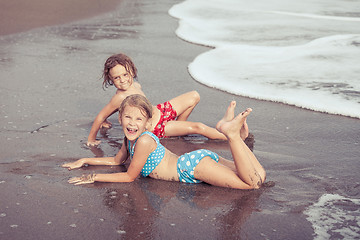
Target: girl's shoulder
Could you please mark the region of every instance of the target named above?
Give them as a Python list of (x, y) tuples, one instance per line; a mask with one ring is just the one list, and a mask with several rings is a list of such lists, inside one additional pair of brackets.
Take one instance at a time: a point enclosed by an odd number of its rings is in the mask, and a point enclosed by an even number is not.
[(119, 92), (119, 90), (117, 90), (114, 96), (111, 98), (110, 102), (114, 107), (118, 108), (121, 104), (122, 102), (128, 95), (124, 94), (123, 92)]
[(152, 136), (150, 132), (145, 132), (141, 135), (140, 135), (136, 142), (136, 147), (139, 146), (141, 148), (150, 148), (151, 150), (152, 151), (156, 149), (158, 144), (158, 141)]
[(159, 141), (159, 140), (157, 136), (156, 136), (152, 133), (148, 131), (146, 131), (142, 133), (138, 139), (139, 142), (140, 139), (144, 139), (141, 141), (155, 141), (156, 145)]
[(125, 99), (129, 94), (128, 95), (127, 91), (117, 89), (114, 96), (112, 97), (115, 98), (123, 98)]
[(133, 84), (134, 86), (141, 89), (141, 84), (139, 82), (135, 82), (134, 80)]

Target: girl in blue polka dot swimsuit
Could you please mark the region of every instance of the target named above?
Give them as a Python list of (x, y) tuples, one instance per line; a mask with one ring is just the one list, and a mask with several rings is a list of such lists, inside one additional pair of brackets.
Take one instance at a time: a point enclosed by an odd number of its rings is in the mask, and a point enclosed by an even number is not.
[(149, 177), (162, 180), (174, 181), (178, 181), (186, 183), (196, 183), (205, 182), (212, 185), (238, 189), (254, 189), (259, 188), (264, 181), (266, 176), (266, 172), (257, 159), (241, 138), (240, 131), (247, 117), (252, 110), (249, 108), (235, 117), (234, 113), (236, 104), (236, 101), (231, 102), (224, 116), (217, 124), (216, 128), (227, 137), (233, 158), (233, 161), (225, 159), (213, 152), (205, 149), (198, 150), (178, 156), (173, 153), (161, 144), (157, 136), (146, 130), (151, 128), (152, 106), (148, 100), (141, 95), (129, 95), (122, 103), (119, 109), (119, 121), (123, 129), (125, 136), (124, 143), (115, 157), (91, 158), (83, 158), (71, 163), (64, 164), (63, 167), (70, 169), (79, 168), (86, 164), (93, 165), (119, 165), (130, 159), (130, 164), (126, 172), (122, 172), (109, 174), (91, 174), (86, 176), (70, 178), (69, 183), (76, 184), (74, 185), (98, 182), (132, 182), (140, 175), (144, 177)]

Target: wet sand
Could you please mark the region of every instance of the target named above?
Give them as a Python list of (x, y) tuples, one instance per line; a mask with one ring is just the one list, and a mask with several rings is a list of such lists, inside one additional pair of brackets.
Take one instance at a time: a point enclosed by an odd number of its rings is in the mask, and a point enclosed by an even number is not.
[[(281, 104), (239, 97), (204, 86), (193, 80), (187, 72), (187, 65), (199, 54), (208, 48), (187, 43), (177, 38), (174, 32), (179, 22), (166, 14), (169, 8), (180, 1), (145, 1), (123, 0), (116, 11), (91, 19), (0, 37), (0, 79), (1, 123), (0, 188), (0, 239), (72, 239), (76, 238), (91, 239), (107, 238), (144, 239), (312, 239), (315, 231), (303, 211), (315, 202), (325, 193), (338, 194), (359, 199), (358, 164), (360, 137), (359, 120), (350, 118), (319, 113)], [(231, 100), (236, 100), (238, 108), (252, 107), (253, 111), (247, 122), (255, 137), (254, 152), (267, 171), (267, 182), (274, 183), (257, 191), (242, 191), (213, 187), (205, 184), (191, 185), (140, 178), (134, 182), (125, 184), (103, 183), (81, 186), (74, 186), (67, 183), (69, 177), (91, 173), (124, 171), (124, 167), (90, 167), (69, 171), (60, 167), (63, 163), (83, 157), (114, 155), (122, 143), (122, 133), (114, 115), (110, 120), (114, 123), (114, 128), (97, 134), (102, 143), (99, 148), (87, 148), (84, 144), (95, 116), (113, 95), (114, 89), (102, 90), (100, 80), (102, 64), (109, 55), (122, 51), (132, 57), (139, 71), (139, 79), (148, 98), (154, 103), (162, 102), (187, 91), (198, 90), (202, 99), (190, 118), (214, 126)], [(199, 135), (163, 140), (164, 145), (177, 154), (200, 148), (207, 148), (231, 159), (231, 154), (225, 142), (207, 140)]]
[(35, 0), (31, 1), (23, 0), (14, 0), (10, 1), (1, 1), (0, 6), (0, 14), (1, 18), (0, 25), (0, 35), (3, 35), (21, 32), (40, 27), (62, 24), (85, 18), (91, 17), (113, 10), (118, 5), (121, 0), (61, 0), (63, 1), (55, 0), (46, 1), (40, 0)]

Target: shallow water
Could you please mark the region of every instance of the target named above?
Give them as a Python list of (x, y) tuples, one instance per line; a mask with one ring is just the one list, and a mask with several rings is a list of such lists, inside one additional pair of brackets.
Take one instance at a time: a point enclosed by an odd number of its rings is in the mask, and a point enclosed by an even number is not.
[(359, 33), (360, 15), (360, 8), (358, 2), (337, 0), (327, 1), (303, 1), (299, 3), (286, 4), (283, 0), (265, 1), (230, 0), (222, 1), (190, 0), (174, 6), (168, 12), (173, 16), (180, 19), (177, 35), (189, 42), (214, 47), (214, 49), (197, 56), (189, 66), (190, 73), (196, 80), (208, 86), (239, 95), (259, 99), (284, 103), (317, 111), (360, 118), (360, 83), (358, 78), (360, 71), (360, 37)]

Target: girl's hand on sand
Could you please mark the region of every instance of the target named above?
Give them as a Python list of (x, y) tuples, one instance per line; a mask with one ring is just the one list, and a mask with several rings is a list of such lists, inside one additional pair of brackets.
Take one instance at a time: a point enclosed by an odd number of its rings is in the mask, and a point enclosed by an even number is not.
[(62, 165), (62, 167), (67, 168), (68, 168), (68, 170), (76, 169), (77, 168), (81, 168), (84, 164), (79, 160), (74, 162), (68, 163), (66, 163)]
[(108, 129), (112, 127), (112, 123), (106, 120), (101, 124), (100, 128), (107, 128)]
[(76, 185), (87, 184), (94, 183), (95, 181), (95, 175), (97, 174), (90, 174), (86, 176), (84, 176), (84, 175), (80, 177), (74, 177), (68, 180), (68, 184), (69, 183)]
[(97, 146), (102, 142), (100, 140), (96, 140), (94, 141), (87, 141), (87, 144), (85, 144), (89, 147), (93, 146)]

